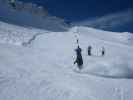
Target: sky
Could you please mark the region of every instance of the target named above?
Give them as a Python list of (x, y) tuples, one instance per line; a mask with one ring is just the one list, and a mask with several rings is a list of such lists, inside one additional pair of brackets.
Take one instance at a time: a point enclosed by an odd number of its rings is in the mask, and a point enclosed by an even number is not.
[(71, 21), (75, 21), (84, 20), (88, 18), (90, 18), (102, 16), (112, 13), (118, 12), (129, 8), (133, 8), (133, 0), (22, 0), (20, 1), (33, 2), (39, 4), (37, 5), (42, 5), (46, 7), (50, 13), (50, 14), (58, 16), (66, 19)]

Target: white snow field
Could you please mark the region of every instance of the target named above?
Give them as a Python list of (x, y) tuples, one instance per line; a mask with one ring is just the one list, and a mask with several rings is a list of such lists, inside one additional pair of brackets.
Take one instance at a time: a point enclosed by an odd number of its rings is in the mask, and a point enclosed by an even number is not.
[(44, 31), (40, 30), (42, 29), (27, 28), (21, 27), (16, 25), (12, 25), (2, 22), (0, 22), (0, 43), (8, 43), (18, 45), (25, 45), (31, 42), (33, 41), (31, 40), (35, 40), (33, 39), (37, 37), (35, 36), (45, 33), (49, 32), (47, 31), (42, 30)]
[[(74, 27), (70, 29), (66, 32), (50, 32), (43, 30), (19, 27), (17, 26), (0, 22), (0, 85), (0, 100), (132, 100), (133, 98), (133, 61), (133, 35), (130, 33), (116, 33), (98, 30), (90, 28), (84, 27)], [(79, 72), (76, 66), (77, 65), (73, 65), (76, 55), (74, 50), (77, 46), (76, 42), (76, 38), (79, 38), (79, 42), (82, 52), (84, 63), (83, 69)], [(87, 49), (88, 45), (92, 45), (92, 56), (87, 56)], [(104, 58), (101, 55), (101, 48), (104, 46), (106, 50)]]

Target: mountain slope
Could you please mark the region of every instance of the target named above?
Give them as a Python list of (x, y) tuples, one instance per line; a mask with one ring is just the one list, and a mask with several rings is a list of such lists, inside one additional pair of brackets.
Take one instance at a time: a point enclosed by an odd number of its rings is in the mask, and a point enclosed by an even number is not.
[(0, 20), (2, 20), (2, 21), (14, 24), (23, 26), (28, 27), (34, 27), (43, 29), (53, 31), (66, 31), (68, 29), (68, 25), (66, 24), (65, 24), (64, 20), (61, 19), (53, 16), (44, 16), (46, 17), (39, 16), (29, 13), (29, 11), (28, 10), (24, 10), (20, 11), (21, 10), (12, 9), (12, 7), (6, 2), (2, 0), (0, 0)]
[[(6, 40), (4, 44), (0, 41), (0, 95), (1, 100), (63, 100), (132, 100), (133, 96), (133, 86), (132, 88), (133, 80), (133, 69), (132, 65), (133, 53), (132, 55), (133, 48), (132, 44), (133, 42), (131, 33), (116, 33), (98, 30), (90, 28), (84, 27), (74, 27), (70, 29), (66, 32), (52, 32), (43, 30), (26, 28), (16, 26), (9, 24), (4, 23), (0, 22), (0, 35), (9, 34), (5, 36), (8, 40), (13, 39), (10, 36), (17, 39), (16, 35), (13, 34), (16, 33), (20, 34), (18, 38), (22, 37), (24, 41), (28, 41), (38, 33), (41, 33), (34, 38), (32, 42), (31, 42), (25, 46), (21, 45), (17, 46), (15, 41), (11, 44)], [(79, 39), (79, 43), (82, 49), (82, 52), (84, 63), (83, 69), (79, 72), (76, 66), (72, 64), (75, 59), (75, 52), (74, 50), (77, 46), (76, 41), (77, 37)], [(87, 56), (87, 50), (88, 45), (92, 45), (92, 56)], [(102, 45), (105, 47), (106, 52), (104, 57), (101, 56), (101, 50)], [(24, 42), (20, 39), (17, 40), (22, 43)], [(1, 36), (0, 40), (3, 39)]]
[(95, 28), (109, 31), (118, 32), (123, 32), (127, 31), (129, 32), (133, 32), (133, 30), (131, 26), (132, 26), (133, 22), (132, 18), (133, 14), (133, 9), (127, 9), (125, 10), (120, 12), (114, 13), (107, 15), (105, 15), (101, 17), (91, 18), (93, 19), (87, 19), (83, 21), (75, 23), (74, 24), (78, 25), (82, 25)]

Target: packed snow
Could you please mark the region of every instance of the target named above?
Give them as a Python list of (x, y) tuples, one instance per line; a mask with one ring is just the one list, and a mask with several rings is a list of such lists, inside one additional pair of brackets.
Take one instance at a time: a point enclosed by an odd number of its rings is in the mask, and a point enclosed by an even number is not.
[[(18, 26), (13, 25), (0, 22), (0, 77), (0, 99), (3, 100), (132, 100), (133, 96), (133, 66), (133, 61), (132, 63), (133, 55), (133, 45), (133, 35), (130, 33), (120, 33), (110, 32), (84, 27), (74, 27), (65, 32), (53, 32), (42, 30), (30, 28), (25, 28)], [(82, 53), (84, 64), (82, 70), (78, 70), (76, 65), (73, 64), (76, 56), (74, 49), (76, 49), (77, 45), (76, 41), (77, 37), (79, 40), (79, 44), (82, 49)], [(87, 56), (87, 48), (90, 44), (92, 47), (92, 56)], [(101, 49), (104, 45), (106, 51), (105, 56), (101, 56)]]

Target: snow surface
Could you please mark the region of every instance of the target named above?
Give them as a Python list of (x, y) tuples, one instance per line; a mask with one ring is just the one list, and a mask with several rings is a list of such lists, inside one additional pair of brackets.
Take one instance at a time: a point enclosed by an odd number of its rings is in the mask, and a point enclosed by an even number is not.
[[(13, 25), (0, 22), (0, 77), (0, 100), (132, 100), (133, 96), (133, 66), (133, 61), (132, 63), (133, 55), (133, 45), (132, 33), (116, 33), (98, 30), (90, 28), (84, 27), (74, 27), (70, 29), (66, 32), (52, 32), (43, 30), (27, 28), (20, 27)], [(82, 53), (84, 62), (83, 70), (79, 71), (76, 66), (72, 64), (75, 59), (75, 52), (74, 50), (77, 46), (76, 42), (76, 38), (79, 38), (79, 43), (82, 49)], [(87, 56), (87, 49), (88, 45), (92, 45), (92, 56)], [(104, 46), (106, 50), (104, 58), (101, 55), (101, 48)]]
[(29, 42), (37, 36), (35, 35), (43, 34), (44, 32), (46, 33), (49, 31), (43, 31), (39, 29), (30, 28), (26, 28), (15, 25), (11, 25), (3, 22), (0, 22), (0, 43), (8, 43), (18, 45), (25, 45), (29, 43), (31, 43)]

